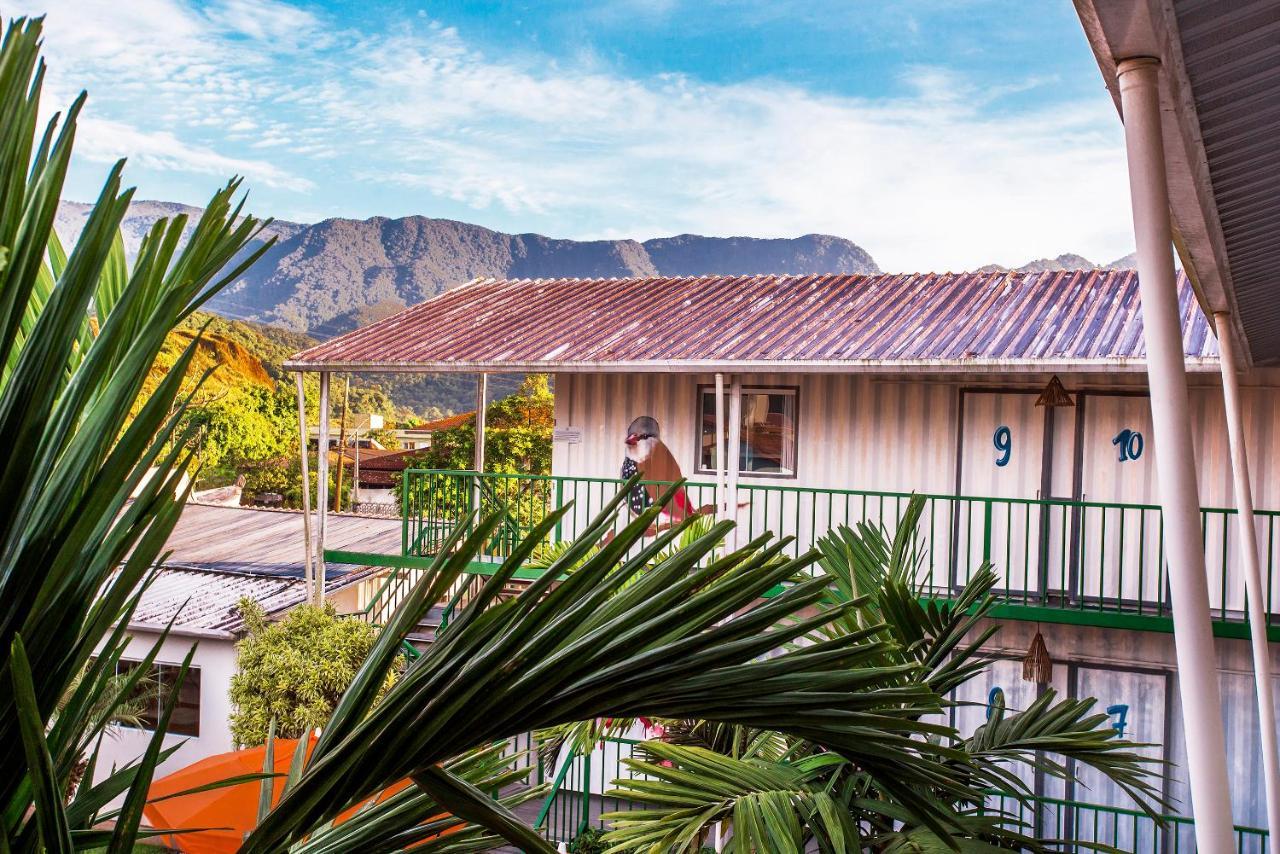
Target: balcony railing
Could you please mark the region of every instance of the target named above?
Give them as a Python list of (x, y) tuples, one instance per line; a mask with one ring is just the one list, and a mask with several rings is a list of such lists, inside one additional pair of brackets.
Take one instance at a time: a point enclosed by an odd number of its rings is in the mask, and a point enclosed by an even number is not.
[[(1161, 823), (1137, 809), (1043, 796), (1024, 801), (1006, 793), (992, 792), (983, 807), (991, 815), (1000, 816), (1009, 829), (1044, 839), (1078, 844), (1080, 850), (1096, 850), (1094, 845), (1139, 854), (1173, 854), (1196, 851), (1193, 819), (1182, 816), (1163, 816)], [(565, 748), (550, 778), (552, 786), (534, 825), (552, 843), (569, 842), (589, 827), (607, 827), (601, 814), (628, 811), (645, 806), (610, 796), (610, 789), (640, 776), (627, 763), (639, 741), (608, 737), (587, 754)], [(1234, 831), (1237, 854), (1266, 854), (1268, 831), (1236, 825)]]
[[(1171, 613), (1159, 506), (1085, 501), (924, 494), (925, 508), (919, 524), (921, 550), (918, 581), (929, 595), (946, 599), (989, 559), (1002, 577), (1000, 616), (1168, 631)], [(617, 479), (419, 470), (409, 470), (403, 479), (404, 555), (420, 557), (434, 554), (453, 528), (473, 509), (504, 510), (503, 524), (485, 546), (484, 560), (497, 562), (553, 508), (574, 504), (549, 537), (550, 542), (575, 538), (623, 484)], [(807, 550), (832, 528), (864, 522), (894, 530), (912, 497), (909, 493), (742, 483), (738, 488), (740, 507), (737, 515), (742, 543), (765, 532), (796, 538), (787, 550), (794, 555)], [(1218, 634), (1242, 637), (1245, 602), (1241, 573), (1234, 569), (1240, 544), (1234, 509), (1204, 508), (1201, 513), (1211, 604)], [(1276, 561), (1280, 553), (1280, 511), (1258, 511), (1257, 535), (1267, 580), (1266, 606), (1275, 640), (1280, 640), (1280, 604), (1276, 596)], [(708, 507), (715, 505), (713, 484), (692, 482), (685, 485), (687, 506)]]

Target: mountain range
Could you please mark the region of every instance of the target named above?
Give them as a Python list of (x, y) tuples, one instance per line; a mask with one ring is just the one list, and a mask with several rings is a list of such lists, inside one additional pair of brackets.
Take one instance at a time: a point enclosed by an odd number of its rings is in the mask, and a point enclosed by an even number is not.
[[(595, 277), (778, 273), (875, 273), (881, 270), (869, 252), (846, 238), (815, 234), (792, 238), (710, 237), (689, 234), (639, 241), (626, 239), (585, 241), (551, 238), (536, 234), (509, 234), (462, 222), (418, 216), (397, 218), (329, 219), (311, 225), (277, 220), (264, 229), (251, 251), (273, 236), (277, 241), (256, 264), (209, 303), (209, 309), (229, 317), (258, 321), (325, 339), (434, 296), (447, 288), (483, 276), (523, 278), (570, 276)], [(131, 256), (157, 218), (186, 214), (193, 224), (201, 209), (171, 202), (141, 201), (132, 204), (122, 228), (126, 249)], [(1035, 270), (1132, 266), (1132, 256), (1101, 266), (1079, 256), (1068, 254), (1031, 262), (1018, 269)], [(90, 205), (63, 201), (56, 224), (64, 242), (70, 244), (82, 228)], [(1006, 269), (992, 264), (982, 270)]]

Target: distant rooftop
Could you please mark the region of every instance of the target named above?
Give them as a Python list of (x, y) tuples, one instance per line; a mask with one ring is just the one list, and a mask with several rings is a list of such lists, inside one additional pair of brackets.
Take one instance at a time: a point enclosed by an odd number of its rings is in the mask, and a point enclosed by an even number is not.
[[(251, 573), (301, 579), (304, 574), (304, 538), (301, 512), (282, 510), (188, 504), (164, 548), (173, 552), (165, 563), (169, 567)], [(327, 517), (326, 546), (332, 549), (398, 554), (401, 546), (401, 528), (399, 520), (330, 513)], [(352, 571), (353, 567), (330, 564), (327, 570), (335, 576)]]
[[(831, 275), (718, 276), (600, 279), (475, 280), (390, 317), (305, 350), (285, 363), (291, 370), (479, 371), (776, 371), (1029, 370), (1144, 370), (1145, 356), (1136, 272), (1129, 270)], [(1216, 369), (1216, 342), (1184, 276), (1179, 277), (1185, 349), (1190, 369)]]
[[(162, 629), (173, 620), (175, 634), (232, 638), (242, 629), (244, 623), (237, 605), (244, 597), (256, 601), (270, 616), (306, 602), (308, 590), (305, 581), (299, 578), (249, 572), (173, 567), (166, 566), (159, 571), (153, 583), (146, 589), (130, 623), (133, 629)], [(327, 579), (326, 592), (332, 592), (358, 581), (376, 569), (337, 575)]]

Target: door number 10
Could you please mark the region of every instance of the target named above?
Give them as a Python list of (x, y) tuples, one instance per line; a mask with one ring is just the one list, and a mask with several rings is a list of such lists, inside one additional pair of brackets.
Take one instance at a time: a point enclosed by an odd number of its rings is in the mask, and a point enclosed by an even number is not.
[(1141, 457), (1144, 447), (1144, 441), (1142, 433), (1126, 428), (1116, 435), (1112, 440), (1112, 444), (1118, 447), (1119, 461), (1122, 462), (1136, 460)]

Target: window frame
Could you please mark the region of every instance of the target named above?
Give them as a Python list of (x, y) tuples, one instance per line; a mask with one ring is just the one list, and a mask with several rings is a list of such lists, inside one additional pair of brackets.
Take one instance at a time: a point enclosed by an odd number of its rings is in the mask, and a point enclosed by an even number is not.
[[(156, 679), (158, 688), (153, 699), (154, 706), (143, 718), (144, 725), (139, 727), (121, 723), (113, 724), (119, 728), (152, 733), (174, 686), (164, 678), (167, 673), (171, 680), (182, 668), (181, 664), (157, 661), (151, 662), (151, 674), (147, 677)], [(203, 708), (203, 681), (200, 666), (192, 664), (187, 670), (187, 675), (179, 691), (194, 684), (196, 693), (195, 702), (195, 723), (191, 731), (174, 729), (175, 721), (171, 716), (169, 727), (164, 734), (189, 738), (200, 738), (201, 719)], [(115, 671), (117, 675), (128, 671), (122, 670), (122, 665), (139, 666), (143, 660), (121, 657), (117, 662)], [(175, 716), (179, 707), (175, 702)], [(192, 682), (192, 675), (196, 681)]]
[[(799, 446), (799, 427), (801, 420), (801, 404), (800, 385), (744, 385), (740, 388), (743, 395), (750, 393), (789, 393), (794, 401), (794, 410), (795, 414), (791, 441), (793, 458), (796, 462), (792, 473), (752, 471), (739, 470), (738, 477), (744, 477), (783, 480), (797, 480), (800, 467)], [(703, 402), (704, 395), (710, 394), (714, 400), (715, 384), (700, 383), (696, 385), (695, 410), (694, 473), (701, 475), (716, 475), (714, 467), (703, 468), (701, 463)], [(730, 386), (727, 382), (724, 387), (726, 399), (726, 420), (728, 419), (729, 401), (731, 394)]]

